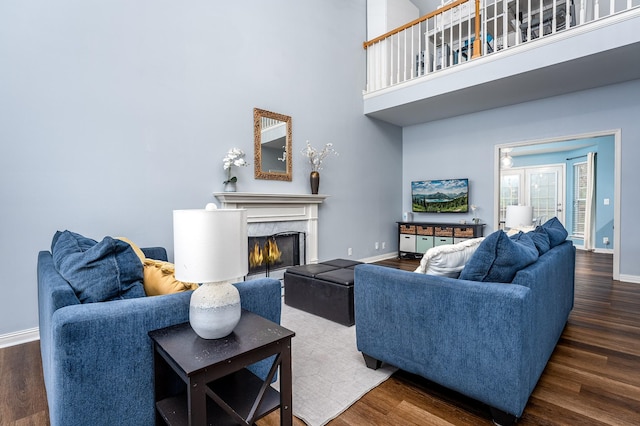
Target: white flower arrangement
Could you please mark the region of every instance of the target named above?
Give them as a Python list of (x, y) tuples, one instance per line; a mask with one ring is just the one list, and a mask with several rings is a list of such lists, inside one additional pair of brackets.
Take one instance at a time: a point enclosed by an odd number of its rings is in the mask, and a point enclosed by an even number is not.
[(231, 148), (223, 159), (224, 170), (227, 170), (227, 179), (223, 182), (224, 184), (237, 182), (237, 177), (231, 175), (232, 166), (243, 167), (250, 165), (244, 160), (245, 154), (241, 149), (235, 148)]
[(311, 146), (309, 141), (307, 141), (306, 147), (302, 150), (302, 154), (307, 157), (312, 168), (312, 171), (318, 171), (322, 169), (322, 163), (327, 156), (331, 154), (338, 156), (338, 152), (333, 149), (333, 143), (328, 143), (319, 151)]

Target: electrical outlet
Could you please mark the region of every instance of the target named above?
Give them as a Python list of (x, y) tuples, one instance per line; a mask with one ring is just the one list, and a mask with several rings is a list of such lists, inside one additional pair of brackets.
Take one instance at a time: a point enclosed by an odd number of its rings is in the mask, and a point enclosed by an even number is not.
[(348, 256), (352, 256), (352, 248), (348, 248)]
[(379, 242), (375, 242), (374, 246), (375, 248), (375, 250), (379, 250)]
[(603, 237), (603, 243), (604, 245), (608, 245), (609, 243), (609, 238), (607, 237)]
[(382, 244), (381, 248), (384, 249), (386, 248), (386, 242), (383, 241)]

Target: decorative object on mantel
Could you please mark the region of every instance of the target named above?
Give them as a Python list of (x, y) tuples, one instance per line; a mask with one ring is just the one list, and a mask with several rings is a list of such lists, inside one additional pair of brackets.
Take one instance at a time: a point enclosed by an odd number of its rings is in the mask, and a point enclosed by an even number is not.
[(473, 215), (472, 222), (473, 220), (474, 224), (479, 224), (480, 220), (481, 219), (476, 216), (476, 211), (480, 209), (479, 208), (477, 205), (473, 204), (470, 207), (472, 211)]
[(320, 176), (319, 172), (322, 168), (322, 163), (327, 156), (331, 154), (338, 156), (338, 152), (333, 149), (333, 143), (328, 143), (319, 151), (311, 146), (309, 141), (307, 141), (305, 149), (303, 149), (302, 154), (307, 157), (312, 168), (310, 175), (311, 194), (318, 194)]
[(241, 167), (245, 167), (249, 165), (244, 159), (245, 153), (241, 150), (237, 148), (231, 148), (223, 159), (224, 170), (228, 171), (227, 172), (227, 179), (223, 182), (225, 186), (224, 191), (227, 192), (235, 192), (236, 190), (237, 176), (231, 176), (232, 168), (234, 166)]
[(246, 209), (219, 209), (212, 203), (208, 203), (205, 209), (181, 210), (173, 210), (175, 273), (176, 279), (203, 284), (193, 292), (190, 300), (189, 321), (196, 334), (205, 339), (213, 339), (225, 337), (232, 332), (240, 319), (241, 309), (239, 292), (229, 281), (246, 275), (248, 271), (247, 214)]

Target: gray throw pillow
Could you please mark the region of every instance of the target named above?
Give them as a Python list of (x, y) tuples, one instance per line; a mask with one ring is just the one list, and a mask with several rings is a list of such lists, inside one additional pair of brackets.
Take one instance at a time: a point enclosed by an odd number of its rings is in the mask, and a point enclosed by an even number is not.
[(52, 240), (52, 251), (54, 266), (73, 289), (81, 303), (100, 302), (141, 297), (145, 296), (143, 285), (143, 264), (128, 243), (108, 237), (99, 242), (70, 231), (58, 232)]
[(520, 233), (516, 239), (511, 239), (502, 231), (496, 231), (485, 238), (461, 272), (459, 279), (488, 282), (510, 283), (519, 270), (535, 262), (538, 257), (538, 251), (532, 239), (525, 233)]
[(562, 224), (557, 217), (553, 217), (543, 224), (541, 228), (548, 234), (551, 248), (555, 247), (565, 241), (568, 236), (568, 232)]

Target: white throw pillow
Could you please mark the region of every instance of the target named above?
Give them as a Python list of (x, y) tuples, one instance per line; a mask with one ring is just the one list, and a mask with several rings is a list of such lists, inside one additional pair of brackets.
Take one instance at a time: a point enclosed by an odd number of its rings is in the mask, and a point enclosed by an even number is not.
[(469, 239), (456, 244), (450, 244), (437, 246), (429, 249), (421, 259), (420, 266), (414, 271), (419, 273), (457, 278), (467, 262), (484, 239), (484, 236), (479, 238)]

